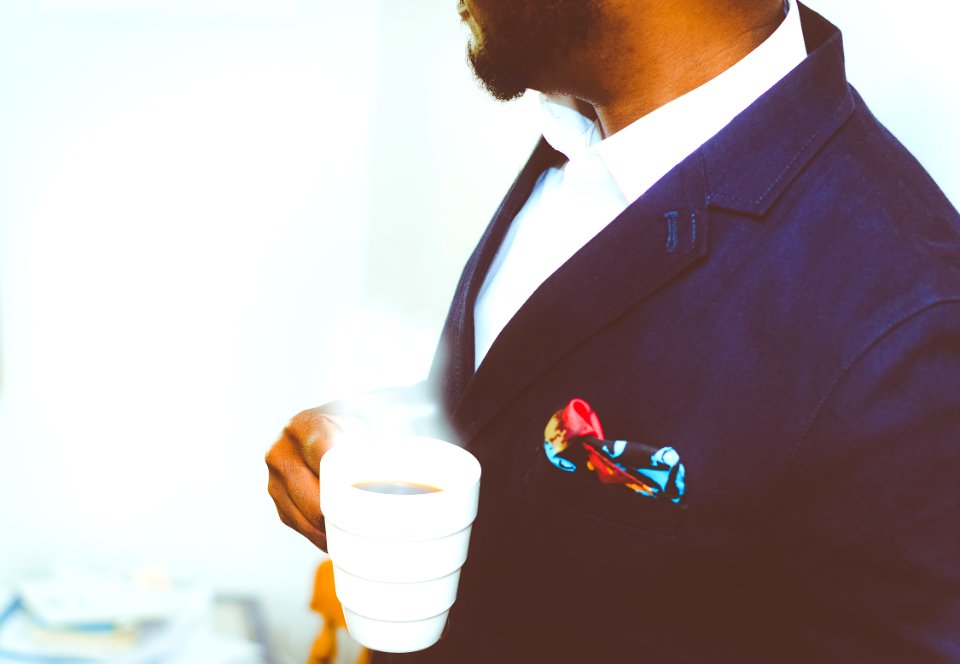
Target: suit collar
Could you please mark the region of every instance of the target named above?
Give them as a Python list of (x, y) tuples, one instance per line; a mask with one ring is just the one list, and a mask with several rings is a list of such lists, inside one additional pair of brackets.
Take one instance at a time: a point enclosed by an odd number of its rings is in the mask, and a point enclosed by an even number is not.
[(702, 147), (710, 206), (762, 218), (809, 161), (847, 119), (854, 109), (853, 95), (845, 79), (841, 33), (833, 25), (801, 4), (800, 13), (809, 57)]
[(509, 192), (466, 267), (452, 304), (430, 376), (442, 394), (442, 403), (463, 443), (468, 443), (492, 417), (540, 375), (598, 331), (707, 256), (710, 212), (719, 209), (762, 219), (782, 193), (849, 116), (855, 104), (845, 79), (840, 34), (831, 24), (805, 7), (800, 8), (810, 57), (703, 146), (678, 165), (552, 275), (535, 292), (502, 331), (475, 375), (473, 371), (473, 310), (476, 294), (506, 229), (527, 198), (542, 170), (564, 158), (542, 141)]

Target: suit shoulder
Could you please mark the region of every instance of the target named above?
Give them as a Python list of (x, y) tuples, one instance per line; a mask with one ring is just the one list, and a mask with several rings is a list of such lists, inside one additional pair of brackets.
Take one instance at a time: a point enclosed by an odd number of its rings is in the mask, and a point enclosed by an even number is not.
[(824, 202), (843, 203), (845, 211), (855, 217), (872, 217), (877, 224), (891, 223), (912, 233), (935, 232), (960, 243), (960, 215), (937, 184), (913, 155), (873, 114), (860, 96), (853, 91), (855, 107), (849, 118), (806, 169), (806, 173), (818, 179), (812, 186), (822, 193)]
[(802, 222), (810, 233), (837, 244), (834, 259), (850, 261), (866, 270), (878, 270), (888, 273), (910, 274), (907, 280), (938, 282), (950, 297), (960, 292), (960, 215), (936, 183), (916, 159), (875, 117), (859, 96), (855, 94), (856, 108), (847, 121), (809, 164), (774, 210), (772, 216)]

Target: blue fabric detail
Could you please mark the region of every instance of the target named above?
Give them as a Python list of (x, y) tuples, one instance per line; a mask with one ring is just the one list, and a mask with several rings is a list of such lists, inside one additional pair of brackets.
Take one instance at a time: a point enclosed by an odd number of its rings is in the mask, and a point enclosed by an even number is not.
[(549, 461), (555, 466), (561, 470), (568, 472), (573, 472), (578, 469), (575, 464), (568, 460), (560, 457), (557, 455), (551, 442), (545, 440), (544, 445), (545, 453)]
[(609, 458), (616, 458), (622, 455), (623, 451), (626, 449), (628, 442), (624, 440), (617, 440), (612, 443), (613, 447), (612, 451), (607, 444), (602, 445), (602, 450)]

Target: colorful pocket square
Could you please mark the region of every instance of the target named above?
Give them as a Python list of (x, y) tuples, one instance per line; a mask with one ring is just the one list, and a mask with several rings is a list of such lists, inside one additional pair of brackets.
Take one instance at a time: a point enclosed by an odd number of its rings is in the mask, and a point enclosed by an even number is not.
[(551, 417), (544, 431), (544, 451), (550, 462), (564, 472), (575, 472), (583, 468), (593, 472), (599, 481), (606, 484), (618, 484), (644, 496), (680, 503), (684, 493), (684, 467), (676, 450), (668, 446), (656, 446), (623, 440), (605, 440), (599, 418), (587, 402), (581, 399), (574, 399)]

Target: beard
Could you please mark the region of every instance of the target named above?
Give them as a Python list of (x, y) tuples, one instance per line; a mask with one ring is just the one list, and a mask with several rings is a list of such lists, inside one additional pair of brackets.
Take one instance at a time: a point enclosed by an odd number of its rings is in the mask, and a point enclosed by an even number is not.
[(529, 87), (543, 92), (562, 93), (572, 92), (568, 87), (576, 54), (586, 47), (599, 22), (600, 12), (596, 0), (474, 0), (483, 10), (483, 37), (477, 45), (471, 44), (467, 50), (468, 60), (476, 78), (494, 99), (507, 101), (520, 97)]

